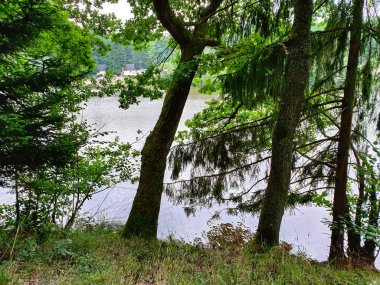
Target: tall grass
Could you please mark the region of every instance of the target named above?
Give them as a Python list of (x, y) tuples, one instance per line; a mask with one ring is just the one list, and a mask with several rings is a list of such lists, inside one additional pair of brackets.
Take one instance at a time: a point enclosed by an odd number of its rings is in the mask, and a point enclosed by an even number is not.
[(239, 248), (215, 249), (197, 245), (191, 245), (172, 240), (149, 242), (137, 239), (127, 241), (122, 239), (114, 228), (107, 226), (97, 226), (90, 229), (79, 229), (67, 235), (50, 239), (42, 244), (33, 243), (33, 239), (16, 246), (16, 259), (2, 265), (0, 272), (0, 284), (90, 284), (223, 284), (380, 284), (380, 276), (375, 272), (351, 271), (337, 270), (309, 260), (302, 256), (295, 256), (290, 254), (282, 248), (278, 248), (265, 255), (251, 255)]

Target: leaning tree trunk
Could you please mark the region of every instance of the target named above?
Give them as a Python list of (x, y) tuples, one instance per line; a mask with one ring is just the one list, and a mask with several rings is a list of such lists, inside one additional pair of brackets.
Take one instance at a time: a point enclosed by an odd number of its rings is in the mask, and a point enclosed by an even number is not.
[(181, 58), (173, 77), (171, 84), (167, 92), (161, 112), (160, 116), (153, 130), (148, 137), (143, 148), (142, 153), (140, 177), (139, 185), (137, 191), (128, 220), (121, 234), (126, 238), (133, 237), (141, 237), (147, 239), (156, 239), (157, 231), (158, 219), (163, 189), (163, 183), (166, 166), (166, 159), (171, 146), (187, 99), (193, 78), (198, 68), (198, 58), (202, 53), (206, 46), (214, 46), (219, 43), (208, 37), (208, 19), (214, 16), (218, 8), (224, 0), (208, 0), (209, 4), (201, 9), (198, 20), (191, 24), (193, 28), (187, 28), (183, 18), (176, 14), (171, 7), (169, 0), (152, 0), (156, 17), (171, 35), (181, 49)]
[(310, 48), (310, 34), (313, 0), (297, 0), (295, 3), (295, 15), (291, 39), (288, 47), (288, 62), (284, 80), (285, 80), (284, 92), (281, 101), (280, 109), (272, 138), (272, 156), (269, 180), (265, 194), (261, 211), (258, 228), (253, 242), (256, 250), (268, 249), (279, 244), (279, 233), (282, 219), (287, 201), (291, 173), (293, 150), (294, 152), (294, 137), (299, 121), (304, 100), (305, 91), (308, 85), (310, 56), (309, 52)]
[(162, 110), (159, 118), (153, 130), (147, 138), (142, 151), (142, 156), (140, 177), (139, 184), (129, 217), (122, 233), (125, 238), (134, 237), (139, 237), (147, 239), (152, 239), (156, 238), (159, 213), (163, 188), (163, 183), (167, 156), (173, 141), (189, 92), (193, 78), (198, 67), (198, 63), (196, 57), (202, 53), (203, 47), (199, 47), (183, 49), (181, 59), (173, 78), (170, 88), (167, 91)]
[(338, 144), (337, 163), (335, 177), (335, 184), (333, 204), (333, 216), (331, 242), (330, 246), (329, 261), (338, 262), (343, 260), (345, 256), (344, 251), (344, 219), (346, 207), (346, 196), (348, 169), (348, 161), (351, 137), (352, 121), (354, 103), (360, 50), (361, 46), (361, 33), (363, 17), (363, 10), (364, 0), (353, 0), (353, 19), (351, 29), (351, 34), (346, 77), (342, 107)]

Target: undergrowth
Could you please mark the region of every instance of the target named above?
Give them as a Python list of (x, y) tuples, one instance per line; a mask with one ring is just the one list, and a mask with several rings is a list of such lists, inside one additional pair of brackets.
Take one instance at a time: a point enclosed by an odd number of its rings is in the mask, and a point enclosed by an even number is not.
[(39, 244), (34, 237), (28, 237), (18, 241), (15, 247), (12, 261), (3, 261), (0, 271), (0, 285), (11, 284), (74, 284), (195, 284), (328, 284), (380, 284), (380, 277), (378, 273), (355, 270), (336, 270), (325, 264), (319, 264), (307, 259), (303, 256), (294, 256), (282, 248), (277, 248), (265, 255), (251, 255), (239, 247), (218, 248), (205, 246), (200, 243), (193, 245), (173, 240), (163, 241), (123, 240), (117, 233), (116, 228), (105, 225), (99, 225), (93, 228), (79, 229), (65, 235), (59, 235)]

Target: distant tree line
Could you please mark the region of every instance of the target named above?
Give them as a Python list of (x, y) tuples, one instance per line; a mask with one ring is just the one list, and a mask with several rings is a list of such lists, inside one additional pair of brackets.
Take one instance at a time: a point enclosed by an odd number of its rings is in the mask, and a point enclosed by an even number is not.
[(144, 48), (140, 50), (136, 50), (129, 46), (125, 46), (105, 39), (105, 44), (107, 45), (109, 50), (103, 55), (96, 51), (93, 52), (93, 58), (97, 65), (94, 71), (95, 74), (99, 72), (98, 68), (99, 64), (105, 64), (106, 68), (106, 71), (111, 71), (115, 74), (119, 74), (126, 66), (128, 64), (134, 64), (136, 69), (146, 69), (155, 64), (160, 60), (161, 60), (164, 55), (160, 55), (159, 52), (166, 45), (167, 39), (160, 40), (162, 41), (149, 44)]

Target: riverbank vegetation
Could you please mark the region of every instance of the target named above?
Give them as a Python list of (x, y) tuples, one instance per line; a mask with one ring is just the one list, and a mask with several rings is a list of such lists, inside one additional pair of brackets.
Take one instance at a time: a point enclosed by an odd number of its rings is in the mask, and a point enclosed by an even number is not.
[[(353, 268), (373, 269), (380, 246), (380, 153), (379, 144), (380, 120), (379, 111), (380, 34), (379, 1), (291, 0), (277, 1), (225, 0), (191, 1), (175, 0), (127, 1), (133, 17), (124, 21), (103, 13), (102, 5), (114, 1), (26, 0), (10, 0), (0, 5), (0, 184), (11, 192), (13, 201), (0, 207), (0, 229), (4, 284), (22, 282), (89, 284), (97, 283), (156, 284), (261, 284), (359, 284), (374, 281), (375, 273), (365, 274)], [(255, 232), (237, 246), (216, 247), (157, 241), (158, 221), (162, 197), (166, 194), (173, 203), (182, 203), (187, 214), (195, 214), (198, 208), (224, 205), (228, 214), (259, 215), (259, 223)], [(90, 97), (119, 96), (120, 108), (127, 109), (142, 98), (163, 99), (162, 110), (153, 129), (147, 133), (142, 150), (135, 150), (132, 143), (109, 138), (109, 133), (92, 127), (79, 115)], [(288, 248), (278, 239), (285, 210), (299, 205), (322, 206), (331, 211), (331, 240), (328, 264), (322, 265), (288, 253)], [(117, 232), (99, 227), (84, 230), (80, 222), (83, 205), (100, 191), (107, 191), (122, 181), (139, 182), (128, 220)], [(178, 133), (177, 129), (189, 94), (195, 84), (202, 93), (216, 94), (205, 109), (187, 122), (187, 130)], [(142, 53), (133, 53), (136, 59), (153, 46), (158, 49), (153, 66), (141, 61), (144, 72), (114, 80), (112, 72), (120, 73), (131, 60), (131, 47), (137, 47)], [(110, 71), (92, 85), (87, 82), (96, 69), (94, 58), (99, 62), (111, 61)], [(170, 169), (172, 182), (164, 184), (165, 171)], [(329, 267), (349, 268), (353, 271), (340, 271)], [(226, 244), (225, 231), (220, 243)], [(108, 55), (110, 45), (115, 49)]]
[(380, 280), (380, 276), (374, 272), (367, 272), (359, 270), (335, 269), (327, 264), (321, 264), (305, 258), (303, 254), (293, 255), (288, 252), (289, 248), (285, 246), (278, 246), (265, 255), (250, 255), (248, 251), (231, 244), (227, 247), (215, 248), (202, 244), (186, 244), (182, 242), (173, 240), (165, 241), (149, 241), (138, 239), (125, 240), (116, 232), (120, 227), (105, 224), (92, 227), (80, 228), (62, 237), (56, 236), (41, 244), (37, 244), (34, 238), (29, 237), (17, 244), (15, 260), (1, 266), (0, 284), (138, 284), (263, 284), (377, 284)]

